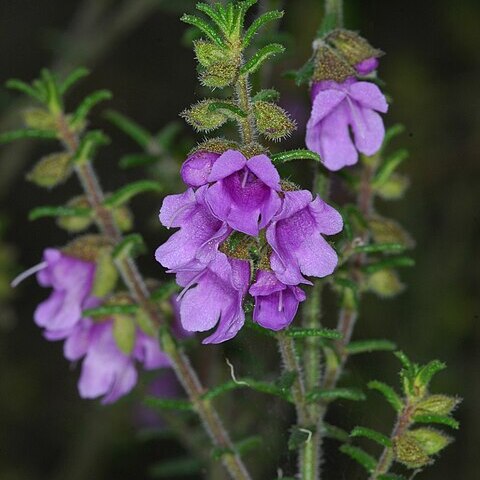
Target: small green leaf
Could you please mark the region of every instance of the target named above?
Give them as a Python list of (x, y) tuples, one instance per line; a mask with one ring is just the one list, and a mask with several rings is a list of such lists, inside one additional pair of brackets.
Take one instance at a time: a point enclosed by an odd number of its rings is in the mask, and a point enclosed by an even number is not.
[(164, 410), (170, 410), (189, 411), (193, 410), (193, 406), (190, 401), (180, 399), (162, 398), (154, 396), (147, 396), (144, 401), (144, 402), (148, 407), (161, 409)]
[(309, 150), (303, 149), (297, 149), (278, 153), (271, 156), (271, 159), (274, 164), (277, 165), (283, 164), (295, 160), (312, 160), (317, 162), (321, 162), (320, 156), (316, 153)]
[(16, 90), (20, 92), (37, 100), (42, 103), (45, 101), (45, 96), (44, 98), (43, 92), (18, 79), (11, 79), (6, 82), (6, 87), (10, 89)]
[(350, 439), (349, 433), (342, 429), (336, 426), (323, 422), (322, 427), (323, 432), (325, 437), (337, 440), (343, 443), (349, 443)]
[(395, 124), (387, 129), (384, 139), (382, 147), (382, 150), (384, 150), (392, 140), (394, 138), (399, 135), (405, 131), (405, 129), (404, 125), (400, 124)]
[(409, 155), (407, 150), (403, 149), (399, 150), (388, 157), (382, 164), (378, 170), (377, 174), (376, 174), (372, 184), (374, 188), (378, 188), (385, 184), (385, 183), (391, 176), (398, 167)]
[(373, 339), (371, 340), (362, 340), (350, 342), (350, 343), (346, 348), (349, 355), (359, 354), (364, 353), (369, 353), (375, 351), (392, 351), (396, 349), (396, 344), (388, 340), (377, 340)]
[(153, 465), (148, 468), (149, 478), (160, 479), (165, 479), (172, 480), (177, 477), (182, 478), (186, 476), (191, 476), (198, 475), (202, 469), (202, 463), (197, 459), (189, 457), (180, 457), (169, 460), (165, 460), (159, 463)]
[(142, 180), (135, 182), (131, 183), (120, 189), (114, 193), (108, 196), (104, 203), (105, 206), (109, 208), (116, 208), (123, 205), (129, 201), (134, 197), (139, 194), (147, 192), (162, 192), (162, 186), (158, 182), (149, 180)]
[(243, 41), (243, 48), (247, 48), (250, 44), (253, 38), (260, 28), (261, 28), (266, 24), (272, 21), (280, 19), (284, 16), (284, 11), (269, 11), (256, 18), (252, 23), (245, 33)]
[(249, 60), (241, 67), (240, 72), (243, 75), (247, 74), (251, 74), (258, 70), (270, 57), (284, 53), (285, 49), (282, 45), (278, 44), (269, 44), (261, 49), (253, 55), (251, 59)]
[(203, 33), (211, 40), (218, 45), (223, 47), (224, 43), (219, 32), (208, 23), (202, 19), (193, 15), (184, 14), (181, 18), (183, 22), (191, 25), (199, 29)]
[(53, 130), (27, 129), (21, 129), (12, 131), (4, 132), (0, 134), (0, 144), (3, 144), (11, 142), (22, 139), (57, 139), (57, 132)]
[(382, 394), (394, 409), (396, 412), (400, 412), (403, 407), (403, 402), (399, 395), (395, 391), (392, 387), (382, 382), (374, 380), (368, 383), (368, 389), (376, 390)]
[(235, 449), (242, 457), (251, 451), (259, 449), (262, 445), (263, 441), (262, 437), (255, 435), (242, 440), (235, 443)]
[(290, 436), (288, 442), (288, 450), (296, 450), (300, 448), (304, 444), (310, 441), (315, 429), (314, 427), (310, 428), (302, 428), (298, 426), (293, 426), (290, 430)]
[(216, 10), (211, 6), (205, 3), (197, 3), (196, 8), (211, 18), (217, 25), (222, 31), (226, 32), (227, 26), (225, 19), (218, 10)]
[(42, 69), (41, 74), (41, 80), (45, 88), (46, 96), (46, 103), (49, 109), (52, 114), (57, 114), (61, 112), (62, 108), (62, 99), (58, 87), (56, 79), (52, 73), (47, 69)]
[(380, 244), (361, 245), (354, 247), (355, 253), (396, 253), (404, 251), (407, 247), (405, 245), (398, 243), (378, 243)]
[(392, 443), (390, 438), (374, 430), (365, 427), (357, 426), (352, 431), (350, 435), (352, 437), (364, 437), (369, 439), (385, 447), (392, 448)]
[(405, 267), (411, 267), (415, 266), (415, 260), (410, 257), (406, 257), (395, 257), (384, 259), (374, 263), (369, 264), (361, 269), (368, 274), (372, 274), (381, 270), (396, 268)]
[(104, 113), (104, 117), (110, 121), (114, 125), (121, 130), (145, 150), (150, 143), (152, 138), (151, 134), (139, 124), (125, 115), (113, 110), (108, 110)]
[(92, 212), (90, 208), (77, 207), (57, 206), (40, 206), (42, 207), (37, 207), (31, 210), (29, 214), (29, 220), (36, 220), (40, 218), (47, 217), (67, 217), (71, 216), (80, 217), (89, 217)]
[(112, 97), (112, 93), (107, 90), (101, 90), (94, 92), (86, 97), (77, 108), (73, 115), (70, 123), (73, 128), (77, 128), (82, 125), (88, 115), (95, 105), (103, 101), (110, 100)]
[(417, 381), (423, 386), (428, 386), (430, 383), (434, 375), (446, 368), (446, 364), (442, 362), (437, 360), (433, 360), (426, 365), (420, 368), (417, 377)]
[(239, 119), (243, 119), (247, 117), (247, 113), (240, 108), (232, 102), (220, 101), (214, 101), (209, 104), (208, 109), (212, 112), (219, 112), (230, 118)]
[(366, 399), (365, 394), (360, 390), (353, 388), (345, 388), (323, 389), (319, 388), (313, 390), (307, 394), (307, 401), (311, 403), (319, 401), (333, 401), (338, 399), (342, 399), (354, 401), (361, 401)]
[(317, 337), (321, 337), (335, 340), (342, 338), (342, 334), (338, 331), (333, 329), (325, 328), (307, 328), (295, 327), (291, 327), (285, 331), (286, 335), (295, 338)]
[(143, 239), (140, 234), (132, 234), (127, 236), (115, 247), (113, 251), (112, 256), (115, 260), (119, 260), (123, 258), (130, 257), (134, 256), (145, 251), (145, 244)]
[(282, 390), (287, 392), (290, 390), (294, 383), (298, 375), (296, 371), (284, 371), (280, 377), (275, 381), (275, 385)]
[(280, 93), (277, 90), (273, 89), (263, 89), (265, 90), (261, 90), (254, 95), (252, 99), (253, 102), (262, 101), (266, 101), (273, 102), (278, 101), (280, 97)]
[(81, 314), (85, 317), (99, 318), (106, 317), (110, 317), (114, 315), (123, 314), (127, 315), (136, 313), (139, 307), (133, 304), (128, 305), (122, 304), (117, 305), (105, 305), (100, 307), (89, 309), (84, 310)]
[(201, 396), (206, 400), (211, 400), (227, 392), (241, 388), (249, 388), (258, 392), (273, 395), (289, 401), (291, 401), (289, 394), (282, 389), (271, 383), (259, 381), (249, 378), (242, 378), (235, 381), (231, 380), (211, 389)]
[(79, 67), (70, 73), (61, 84), (59, 89), (61, 95), (65, 95), (69, 89), (70, 89), (80, 80), (90, 74), (89, 70), (83, 67)]
[(362, 466), (367, 472), (371, 473), (375, 470), (377, 462), (373, 457), (360, 448), (350, 445), (343, 445), (339, 448), (341, 452), (347, 455)]
[(139, 154), (131, 154), (125, 155), (120, 159), (119, 164), (120, 168), (127, 169), (149, 165), (159, 162), (159, 157), (154, 155), (141, 153)]
[(81, 140), (78, 148), (73, 157), (72, 161), (78, 165), (83, 164), (91, 160), (94, 156), (97, 149), (101, 146), (109, 144), (110, 140), (104, 133), (99, 130), (93, 130), (87, 133)]
[(441, 424), (449, 427), (455, 429), (459, 429), (459, 422), (451, 417), (443, 415), (434, 415), (428, 414), (430, 415), (414, 415), (414, 422), (423, 424), (430, 423)]
[(164, 151), (169, 151), (174, 141), (178, 134), (182, 129), (181, 123), (177, 121), (172, 121), (166, 125), (155, 135), (155, 139), (157, 143)]

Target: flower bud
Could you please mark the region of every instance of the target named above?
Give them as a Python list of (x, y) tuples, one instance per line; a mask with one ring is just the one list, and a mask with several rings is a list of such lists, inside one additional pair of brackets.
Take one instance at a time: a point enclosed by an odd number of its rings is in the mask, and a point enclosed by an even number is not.
[(376, 189), (376, 193), (382, 198), (386, 200), (398, 200), (402, 198), (410, 183), (408, 177), (398, 174), (393, 173), (386, 182)]
[(356, 75), (355, 69), (351, 66), (332, 49), (326, 45), (322, 45), (317, 49), (314, 62), (314, 71), (312, 79), (316, 82), (331, 80), (335, 81), (337, 83), (343, 83), (348, 78)]
[(393, 220), (378, 216), (374, 216), (367, 221), (375, 243), (398, 243), (405, 246), (407, 248), (412, 248), (414, 245), (414, 241), (408, 232), (406, 232), (400, 224)]
[(416, 441), (428, 455), (433, 455), (439, 452), (451, 443), (452, 439), (448, 436), (441, 432), (437, 430), (429, 428), (421, 428), (412, 430), (407, 434)]
[(218, 137), (209, 139), (197, 145), (188, 155), (189, 157), (195, 153), (204, 151), (205, 152), (210, 152), (220, 154), (220, 155), (231, 149), (238, 150), (239, 147), (237, 143), (223, 138)]
[(181, 115), (186, 121), (189, 124), (198, 131), (208, 132), (209, 131), (214, 130), (222, 126), (227, 120), (226, 116), (218, 111), (212, 111), (208, 108), (216, 101), (212, 100), (202, 100), (194, 105), (189, 109), (184, 111)]
[(69, 177), (72, 171), (71, 164), (71, 156), (67, 153), (61, 153), (51, 154), (42, 158), (27, 175), (27, 179), (32, 182), (41, 187), (48, 188), (52, 188), (66, 181)]
[(368, 277), (367, 283), (367, 287), (370, 291), (383, 298), (391, 298), (399, 294), (404, 290), (404, 286), (399, 279), (397, 274), (394, 270), (384, 269), (375, 272)]
[(269, 140), (279, 140), (289, 136), (296, 128), (295, 122), (291, 119), (286, 111), (274, 103), (262, 101), (254, 102), (253, 108), (258, 130)]
[(200, 81), (203, 86), (214, 88), (223, 88), (232, 84), (238, 76), (238, 64), (234, 62), (223, 61), (214, 63), (202, 71), (200, 75)]
[(394, 452), (396, 461), (397, 461), (403, 464), (407, 467), (413, 469), (421, 468), (431, 463), (431, 460), (424, 449), (422, 447), (420, 443), (408, 433), (394, 439)]
[(225, 49), (220, 47), (212, 42), (201, 39), (194, 42), (194, 49), (196, 57), (199, 63), (204, 67), (208, 67), (215, 63), (223, 61), (228, 53)]
[(429, 396), (417, 404), (415, 412), (417, 414), (449, 415), (461, 401), (459, 398), (452, 397), (445, 395), (439, 394), (435, 394)]
[[(77, 233), (86, 230), (93, 222), (93, 218), (90, 216), (63, 216), (57, 218), (57, 225), (67, 231), (73, 233)], [(79, 208), (87, 208), (90, 206), (88, 201), (85, 196), (81, 196), (72, 198), (67, 204), (68, 207)]]
[(42, 130), (56, 130), (56, 122), (54, 116), (48, 111), (44, 109), (40, 108), (31, 108), (23, 111), (23, 120), (26, 126), (30, 128)]
[(105, 248), (99, 252), (96, 261), (96, 268), (92, 292), (97, 297), (104, 297), (112, 292), (115, 288), (118, 278), (118, 272), (112, 258), (110, 249)]
[(118, 347), (121, 351), (127, 355), (130, 355), (132, 352), (135, 344), (136, 336), (136, 327), (135, 323), (133, 319), (130, 315), (120, 314), (115, 314), (113, 317), (113, 336)]
[[(371, 46), (369, 42), (355, 32), (342, 29), (336, 29), (327, 36), (326, 41), (332, 45), (352, 66), (357, 66), (368, 60), (375, 59), (383, 55), (383, 52)], [(369, 73), (376, 68), (376, 63), (372, 62), (373, 68), (368, 68), (367, 71), (363, 70), (358, 73)]]
[(85, 261), (91, 262), (95, 262), (104, 249), (112, 246), (110, 241), (105, 237), (101, 235), (85, 235), (76, 238), (61, 250), (67, 255), (78, 258)]
[(117, 208), (113, 211), (113, 215), (116, 223), (119, 229), (123, 232), (127, 232), (132, 230), (134, 221), (132, 213), (130, 209), (126, 206), (122, 206)]

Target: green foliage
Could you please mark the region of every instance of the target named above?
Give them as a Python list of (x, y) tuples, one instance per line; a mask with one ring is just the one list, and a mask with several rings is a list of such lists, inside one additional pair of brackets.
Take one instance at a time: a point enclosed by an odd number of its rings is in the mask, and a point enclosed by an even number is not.
[(194, 105), (189, 109), (185, 110), (181, 115), (186, 121), (189, 124), (198, 131), (203, 132), (208, 132), (217, 129), (227, 122), (228, 118), (222, 113), (217, 111), (213, 113), (210, 109), (210, 105), (217, 103), (215, 100), (202, 100)]
[(374, 352), (375, 351), (392, 351), (396, 349), (396, 344), (388, 340), (378, 340), (372, 339), (370, 340), (363, 340), (353, 341), (348, 344), (346, 348), (349, 355)]
[(396, 253), (404, 251), (407, 247), (403, 244), (397, 243), (381, 243), (377, 244), (361, 245), (356, 245), (353, 249), (355, 253)]
[(296, 125), (285, 110), (273, 103), (269, 102), (260, 101), (253, 104), (253, 111), (256, 121), (256, 125), (258, 130), (263, 136), (269, 140), (277, 141), (289, 136), (296, 129)]
[(112, 304), (110, 305), (104, 305), (100, 307), (95, 308), (87, 309), (83, 311), (83, 317), (102, 318), (108, 318), (117, 315), (126, 314), (124, 315), (135, 314), (139, 307), (133, 304)]
[(241, 67), (240, 72), (242, 75), (255, 73), (264, 63), (268, 61), (271, 57), (276, 56), (285, 52), (285, 48), (280, 44), (269, 44), (258, 51)]
[(178, 477), (184, 478), (185, 476), (189, 476), (199, 474), (202, 468), (202, 463), (198, 460), (187, 456), (185, 457), (180, 457), (158, 463), (153, 465), (148, 469), (150, 477), (154, 479), (167, 479), (171, 480)]
[(311, 437), (315, 431), (315, 427), (308, 428), (304, 428), (297, 426), (293, 426), (290, 430), (290, 434), (288, 442), (288, 450), (298, 450), (302, 445), (311, 440)]
[(297, 160), (313, 160), (317, 162), (321, 162), (320, 156), (316, 153), (309, 150), (301, 149), (286, 151), (274, 154), (271, 157), (272, 161), (274, 165), (278, 165), (286, 163), (290, 161)]
[(389, 404), (393, 407), (396, 412), (400, 412), (403, 407), (403, 402), (399, 395), (395, 391), (391, 386), (379, 381), (375, 380), (368, 383), (368, 388), (380, 392), (385, 398)]
[(152, 137), (150, 133), (135, 121), (123, 114), (113, 110), (107, 110), (104, 114), (105, 118), (109, 120), (114, 125), (121, 130), (141, 147), (146, 149), (151, 141)]
[(13, 90), (16, 90), (42, 103), (43, 103), (45, 99), (44, 92), (38, 88), (32, 86), (20, 80), (16, 79), (11, 79), (6, 82), (6, 87)]
[(352, 437), (364, 437), (369, 439), (385, 447), (391, 447), (392, 445), (390, 438), (374, 430), (364, 427), (356, 426), (349, 435)]
[(73, 163), (80, 165), (89, 162), (94, 156), (98, 148), (109, 144), (110, 140), (102, 131), (98, 130), (93, 130), (85, 134), (81, 139), (78, 148), (74, 154), (72, 159)]
[(444, 415), (423, 414), (421, 415), (414, 415), (414, 422), (417, 423), (427, 424), (431, 423), (444, 425), (456, 430), (459, 428), (459, 422), (451, 417)]
[(376, 460), (369, 454), (365, 452), (365, 451), (358, 447), (347, 444), (340, 447), (341, 452), (347, 455), (355, 461), (364, 468), (367, 472), (372, 473), (376, 466)]
[(254, 102), (261, 101), (266, 101), (271, 102), (278, 101), (280, 97), (280, 93), (277, 90), (273, 89), (263, 89), (258, 92), (252, 97), (252, 101)]
[(132, 353), (135, 344), (136, 334), (136, 326), (132, 317), (133, 316), (122, 314), (115, 314), (113, 317), (113, 337), (117, 346), (124, 354), (129, 355)]
[(379, 188), (383, 186), (391, 177), (394, 172), (409, 155), (407, 151), (403, 149), (395, 152), (386, 158), (381, 165), (376, 174), (373, 180), (372, 184), (373, 188)]
[(35, 220), (46, 217), (90, 217), (92, 212), (90, 208), (86, 207), (79, 207), (57, 206), (40, 206), (42, 207), (37, 207), (31, 210), (29, 214), (29, 220)]
[(117, 245), (115, 247), (113, 251), (112, 256), (115, 260), (118, 260), (129, 257), (133, 257), (142, 253), (146, 250), (145, 243), (142, 236), (139, 234), (130, 234), (122, 239), (122, 241)]
[(307, 399), (309, 402), (328, 401), (333, 401), (341, 399), (349, 400), (354, 401), (362, 401), (366, 399), (365, 394), (360, 390), (353, 388), (345, 388), (323, 389), (319, 388), (313, 390), (307, 394)]
[(319, 337), (336, 340), (342, 338), (342, 335), (339, 331), (327, 328), (309, 328), (295, 327), (291, 327), (284, 331), (287, 336), (299, 339), (309, 337)]
[(48, 188), (56, 187), (67, 180), (72, 172), (71, 163), (71, 155), (65, 152), (60, 152), (48, 155), (42, 158), (27, 175), (27, 180), (32, 182), (41, 187)]
[(143, 402), (149, 407), (161, 410), (167, 410), (190, 411), (194, 408), (190, 401), (179, 399), (166, 398), (162, 398), (154, 396), (147, 396)]
[(114, 193), (108, 196), (104, 203), (105, 206), (109, 208), (115, 208), (123, 205), (137, 195), (148, 192), (160, 192), (164, 189), (158, 182), (149, 180), (142, 180), (130, 183), (120, 189)]
[(268, 23), (272, 21), (281, 19), (284, 15), (284, 11), (268, 11), (258, 17), (254, 21), (246, 31), (244, 36), (243, 43), (243, 49), (249, 46), (253, 38), (257, 34), (258, 30)]
[(61, 83), (59, 89), (61, 95), (64, 95), (79, 81), (90, 74), (89, 70), (83, 67), (79, 67), (71, 72)]
[(103, 101), (110, 100), (112, 97), (112, 93), (107, 90), (100, 90), (90, 94), (82, 101), (73, 114), (70, 124), (71, 124), (71, 127), (75, 129), (81, 126), (85, 120), (92, 109), (99, 103)]
[(118, 279), (118, 272), (113, 262), (110, 249), (103, 249), (97, 257), (95, 275), (92, 289), (92, 293), (98, 298), (102, 298), (113, 292), (116, 286)]
[(28, 128), (30, 129), (13, 130), (15, 131), (4, 132), (0, 134), (0, 145), (22, 139), (57, 139), (57, 132), (53, 130), (44, 130), (36, 129)]
[(175, 281), (169, 281), (171, 282), (166, 282), (162, 285), (154, 290), (151, 295), (151, 299), (157, 301), (164, 301), (170, 299), (175, 293), (179, 291), (180, 287), (176, 283)]

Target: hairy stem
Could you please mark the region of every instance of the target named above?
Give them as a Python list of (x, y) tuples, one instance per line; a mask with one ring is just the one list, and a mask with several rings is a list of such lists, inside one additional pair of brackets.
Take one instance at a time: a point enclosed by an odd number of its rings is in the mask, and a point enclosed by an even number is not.
[(247, 75), (242, 75), (238, 78), (235, 89), (237, 104), (241, 109), (247, 113), (247, 117), (239, 121), (239, 124), (242, 144), (247, 145), (255, 141), (257, 135), (251, 102), (249, 80)]
[[(206, 392), (188, 358), (165, 327), (161, 314), (151, 301), (148, 289), (133, 257), (126, 257), (116, 261), (117, 268), (130, 292), (138, 304), (150, 318), (153, 324), (159, 328), (162, 345), (165, 352), (170, 358), (175, 372), (200, 418), (215, 447), (225, 450), (222, 460), (232, 479), (239, 480), (249, 480), (250, 476), (245, 467), (219, 417), (212, 404), (201, 396)], [(87, 162), (76, 166), (76, 173), (84, 189), (90, 204), (95, 213), (96, 221), (100, 231), (116, 245), (121, 239), (121, 235), (111, 211), (103, 206), (105, 196), (91, 162)], [(66, 147), (70, 152), (75, 152), (79, 146), (78, 138), (69, 128), (64, 115), (59, 120), (59, 132)]]
[(325, 0), (325, 15), (329, 16), (330, 15), (335, 16), (336, 22), (337, 27), (343, 27), (343, 0)]

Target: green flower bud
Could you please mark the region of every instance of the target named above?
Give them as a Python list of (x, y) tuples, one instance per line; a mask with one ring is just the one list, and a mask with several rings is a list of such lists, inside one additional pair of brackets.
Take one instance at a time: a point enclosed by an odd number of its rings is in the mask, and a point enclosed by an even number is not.
[(105, 237), (101, 235), (85, 235), (78, 237), (64, 247), (62, 250), (65, 254), (90, 262), (95, 262), (104, 249), (112, 246), (110, 241)]
[(155, 336), (156, 330), (153, 324), (149, 315), (145, 313), (145, 311), (140, 308), (139, 309), (135, 316), (135, 321), (138, 326), (143, 332), (149, 336)]
[(111, 293), (115, 289), (118, 279), (118, 272), (112, 258), (110, 249), (106, 248), (99, 252), (96, 261), (96, 268), (94, 281), (92, 291), (93, 294), (98, 297), (103, 297)]
[(377, 58), (383, 55), (383, 52), (371, 46), (369, 42), (355, 32), (342, 29), (338, 29), (333, 31), (326, 37), (326, 41), (332, 45), (350, 64), (354, 66), (363, 61), (373, 57)]
[(131, 354), (133, 350), (135, 344), (136, 336), (136, 326), (133, 318), (129, 315), (120, 314), (116, 314), (113, 318), (113, 336), (118, 347), (121, 351), (127, 355)]
[(394, 439), (394, 452), (396, 461), (397, 461), (403, 464), (407, 467), (413, 469), (421, 468), (427, 465), (432, 461), (422, 447), (420, 443), (408, 433)]
[(214, 88), (223, 88), (233, 84), (238, 74), (238, 63), (228, 62), (218, 62), (211, 65), (200, 73), (200, 81), (203, 86)]
[(449, 415), (456, 407), (461, 401), (459, 398), (452, 397), (445, 395), (439, 394), (435, 394), (429, 396), (424, 400), (418, 403), (416, 407), (415, 414), (420, 415), (424, 414), (445, 415)]
[(373, 216), (368, 221), (368, 225), (371, 231), (375, 243), (398, 243), (403, 245), (408, 248), (412, 248), (414, 245), (414, 241), (408, 232), (406, 232), (400, 224), (393, 220), (378, 216)]
[(397, 200), (402, 198), (410, 183), (409, 179), (406, 176), (394, 173), (386, 182), (376, 189), (376, 193), (382, 198), (386, 200)]
[(211, 42), (202, 39), (194, 41), (194, 49), (196, 57), (201, 66), (208, 68), (213, 64), (224, 61), (229, 52), (223, 48)]
[(32, 182), (41, 187), (48, 188), (52, 188), (66, 181), (72, 172), (71, 163), (71, 156), (67, 153), (56, 153), (43, 157), (27, 175), (27, 180)]
[(260, 144), (256, 142), (255, 142), (250, 143), (245, 145), (242, 145), (239, 149), (244, 156), (248, 159), (258, 155), (264, 154), (268, 155), (269, 154), (269, 150), (267, 148)]
[(218, 111), (211, 111), (209, 108), (216, 100), (202, 100), (194, 105), (189, 109), (181, 113), (181, 115), (186, 121), (189, 124), (198, 131), (207, 132), (221, 127), (227, 120), (226, 116)]
[[(90, 227), (93, 222), (93, 218), (86, 216), (62, 216), (57, 218), (57, 225), (67, 231), (72, 233), (76, 233), (81, 232), (85, 230)], [(81, 208), (87, 208), (90, 206), (87, 197), (82, 196), (72, 198), (67, 204), (68, 207)]]
[(446, 435), (442, 432), (434, 429), (428, 428), (420, 428), (413, 430), (409, 431), (407, 435), (415, 440), (422, 448), (428, 455), (433, 455), (439, 452), (447, 446), (452, 442), (452, 438)]
[(367, 286), (368, 290), (383, 298), (391, 298), (397, 295), (403, 291), (404, 287), (395, 271), (390, 269), (383, 269), (375, 272), (368, 277), (367, 282)]
[(223, 138), (218, 137), (209, 139), (197, 145), (188, 155), (189, 156), (197, 152), (202, 151), (211, 152), (219, 154), (222, 154), (228, 150), (232, 149), (237, 150), (240, 148), (237, 143)]
[(130, 209), (126, 206), (121, 206), (123, 207), (118, 208), (113, 211), (113, 215), (116, 223), (119, 229), (123, 232), (127, 232), (132, 230), (134, 221), (132, 213)]
[(40, 108), (31, 108), (23, 111), (23, 119), (25, 126), (30, 128), (42, 130), (56, 130), (57, 126), (55, 118), (50, 112), (44, 109)]
[(349, 77), (357, 75), (355, 69), (352, 67), (332, 49), (324, 44), (317, 48), (314, 63), (314, 72), (312, 78), (313, 82), (317, 82), (327, 80), (332, 80), (338, 83), (342, 83)]
[(274, 103), (262, 101), (258, 101), (253, 104), (253, 108), (258, 130), (262, 134), (269, 140), (277, 141), (289, 136), (296, 128), (296, 124), (290, 117), (286, 111)]

